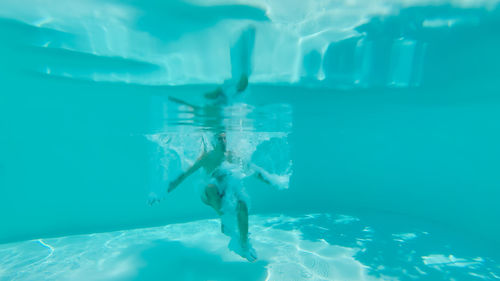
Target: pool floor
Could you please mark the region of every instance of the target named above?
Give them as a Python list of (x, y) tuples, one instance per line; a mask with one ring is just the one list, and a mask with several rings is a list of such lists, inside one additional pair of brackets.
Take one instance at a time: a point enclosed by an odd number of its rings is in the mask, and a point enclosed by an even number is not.
[(453, 237), (433, 225), (423, 226), (405, 220), (386, 220), (383, 215), (362, 219), (357, 216), (321, 213), (295, 216), (275, 215), (255, 215), (250, 217), (250, 236), (259, 258), (256, 262), (250, 263), (228, 249), (229, 238), (221, 234), (219, 220), (211, 219), (157, 227), (26, 241), (0, 245), (0, 280), (343, 280), (500, 280), (500, 267), (492, 258), (484, 255), (484, 251), (474, 247), (464, 248), (467, 243), (461, 243), (460, 237)]

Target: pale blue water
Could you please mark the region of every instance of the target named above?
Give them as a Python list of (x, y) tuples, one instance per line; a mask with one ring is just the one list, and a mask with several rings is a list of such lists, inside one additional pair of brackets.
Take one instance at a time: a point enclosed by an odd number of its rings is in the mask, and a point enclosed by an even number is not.
[[(5, 0), (0, 3), (0, 275), (0, 280), (461, 280), (500, 280), (500, 190), (500, 54), (500, 15), (496, 1), (292, 1), (288, 0), (132, 1), (63, 1)], [(188, 168), (204, 150), (215, 147), (214, 134), (225, 131), (228, 148), (246, 177), (241, 180), (249, 206), (249, 238), (259, 258), (252, 264), (228, 248), (230, 238), (222, 233), (218, 214), (200, 201), (200, 192), (209, 180), (201, 171), (192, 175), (172, 193), (165, 193), (170, 181)], [(248, 86), (240, 96), (225, 102), (206, 101), (204, 94), (221, 86), (226, 93), (234, 93), (240, 74), (248, 74)], [(274, 185), (265, 184), (247, 170), (251, 163), (264, 168), (274, 179)], [(151, 199), (162, 201), (150, 207)]]

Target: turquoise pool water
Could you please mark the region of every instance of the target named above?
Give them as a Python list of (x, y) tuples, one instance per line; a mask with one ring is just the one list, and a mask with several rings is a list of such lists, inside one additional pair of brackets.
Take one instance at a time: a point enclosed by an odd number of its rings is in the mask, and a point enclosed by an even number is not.
[[(281, 0), (139, 1), (13, 1), (0, 2), (0, 252), (0, 280), (495, 280), (500, 279), (500, 206), (500, 145), (500, 55), (500, 16), (496, 1), (289, 1)], [(205, 152), (215, 151), (222, 131), (226, 138), (224, 158), (233, 165), (220, 170), (233, 180), (230, 185), (213, 173), (195, 172), (170, 193), (165, 190)], [(235, 214), (230, 195), (247, 203), (249, 212), (249, 239), (258, 259), (251, 263), (230, 244)], [(207, 183), (229, 186), (223, 196), (223, 219), (200, 199)], [(220, 96), (210, 100), (209, 92)]]

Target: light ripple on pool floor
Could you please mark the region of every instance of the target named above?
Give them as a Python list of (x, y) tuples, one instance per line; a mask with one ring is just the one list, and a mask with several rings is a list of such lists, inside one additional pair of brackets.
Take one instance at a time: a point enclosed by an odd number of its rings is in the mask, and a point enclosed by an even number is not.
[[(313, 214), (300, 217), (276, 216), (251, 216), (250, 221), (251, 238), (260, 258), (256, 263), (250, 263), (228, 250), (228, 238), (220, 233), (219, 220), (204, 220), (158, 227), (95, 234), (36, 240), (0, 245), (0, 280), (368, 280), (415, 280), (423, 278), (427, 280), (498, 280), (498, 274), (493, 261), (479, 257), (471, 259), (458, 258), (450, 254), (426, 253), (419, 249), (418, 243), (407, 249), (401, 241), (414, 242), (421, 236), (414, 233), (402, 233), (388, 234), (386, 238), (376, 236), (376, 226), (368, 226), (360, 219), (346, 215), (334, 216), (327, 214)], [(379, 244), (393, 243), (382, 250)], [(458, 272), (450, 269), (464, 269)]]

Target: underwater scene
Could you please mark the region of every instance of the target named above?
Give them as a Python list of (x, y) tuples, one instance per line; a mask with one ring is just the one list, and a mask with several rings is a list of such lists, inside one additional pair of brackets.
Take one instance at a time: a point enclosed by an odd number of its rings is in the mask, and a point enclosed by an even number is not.
[(253, 281), (336, 280), (340, 281), (375, 280), (500, 280), (500, 0), (487, 0), (21, 0), (0, 0), (0, 267), (0, 281), (98, 280)]

